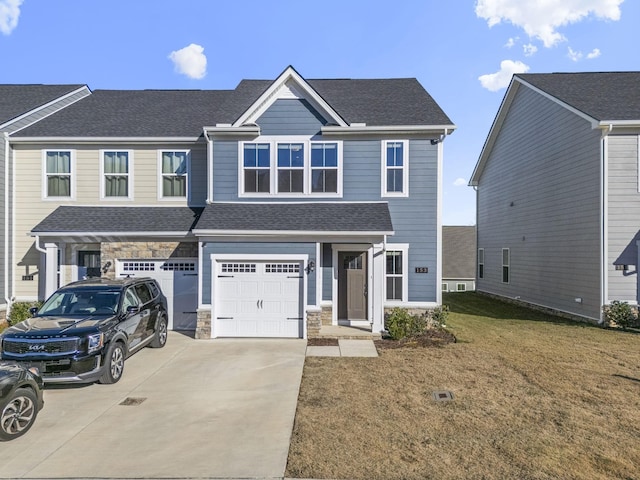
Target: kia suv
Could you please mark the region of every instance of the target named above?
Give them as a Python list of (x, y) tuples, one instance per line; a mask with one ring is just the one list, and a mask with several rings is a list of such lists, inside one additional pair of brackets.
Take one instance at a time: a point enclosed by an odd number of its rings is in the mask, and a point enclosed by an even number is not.
[(96, 381), (107, 384), (118, 382), (123, 374), (125, 359), (145, 346), (160, 348), (166, 344), (168, 323), (166, 300), (155, 280), (148, 278), (137, 278), (109, 279), (100, 278), (74, 282), (59, 289), (38, 309), (32, 309), (32, 317), (5, 330), (0, 337), (1, 359), (16, 361), (28, 367), (36, 367), (46, 383), (90, 383)]

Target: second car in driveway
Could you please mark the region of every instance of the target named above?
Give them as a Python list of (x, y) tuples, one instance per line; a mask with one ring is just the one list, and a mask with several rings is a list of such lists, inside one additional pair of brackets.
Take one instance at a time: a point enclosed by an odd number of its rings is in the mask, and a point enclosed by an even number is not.
[(52, 295), (39, 310), (33, 312), (34, 316), (4, 331), (1, 338), (1, 359), (17, 361), (28, 367), (37, 367), (46, 383), (85, 383), (97, 381), (101, 383), (115, 383), (122, 377), (125, 358), (147, 345), (158, 348), (166, 344), (168, 323), (166, 301), (155, 280), (148, 278), (125, 278), (116, 280), (102, 279), (92, 279), (72, 283), (61, 288)]

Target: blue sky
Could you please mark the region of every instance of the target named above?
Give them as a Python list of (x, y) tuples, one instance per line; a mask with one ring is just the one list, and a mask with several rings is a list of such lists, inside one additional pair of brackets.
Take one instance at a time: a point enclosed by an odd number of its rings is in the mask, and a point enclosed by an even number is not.
[(171, 0), (0, 0), (0, 83), (85, 83), (92, 89), (231, 89), (243, 78), (274, 79), (290, 64), (305, 78), (375, 78), (416, 77), (456, 124), (458, 129), (444, 141), (443, 220), (444, 225), (475, 225), (475, 193), (467, 184), (512, 74), (519, 73), (640, 70), (640, 0), (397, 0), (324, 0), (320, 2), (284, 0)]

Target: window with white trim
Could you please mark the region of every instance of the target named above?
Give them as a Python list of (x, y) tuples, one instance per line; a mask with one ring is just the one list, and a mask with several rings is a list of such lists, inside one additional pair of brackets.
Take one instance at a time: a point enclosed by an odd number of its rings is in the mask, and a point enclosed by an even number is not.
[(103, 192), (103, 197), (114, 198), (131, 198), (130, 174), (131, 170), (130, 158), (131, 156), (129, 151), (102, 151), (102, 168), (103, 180), (102, 184)]
[(284, 196), (295, 197), (318, 196), (339, 197), (342, 193), (341, 167), (342, 145), (340, 141), (313, 141), (307, 137), (261, 137), (255, 142), (240, 142), (239, 196)]
[(466, 284), (464, 283), (457, 283), (456, 286), (456, 291), (461, 292), (462, 292), (466, 291)]
[(444, 282), (442, 284), (442, 291), (444, 292), (448, 292), (448, 283)]
[(408, 141), (404, 140), (396, 140), (392, 141), (384, 140), (382, 143), (382, 167), (383, 171), (382, 180), (382, 196), (400, 196), (404, 197), (408, 196), (409, 181), (408, 166), (408, 158), (409, 148)]
[(174, 197), (186, 198), (187, 194), (187, 186), (189, 151), (159, 151), (160, 175), (160, 185), (161, 198), (176, 198)]
[(507, 248), (502, 248), (502, 283), (509, 283), (510, 279), (510, 250)]
[(50, 198), (72, 198), (72, 185), (73, 181), (72, 174), (73, 165), (72, 158), (72, 152), (67, 150), (61, 151), (44, 151), (44, 158), (45, 186), (45, 197)]
[(480, 279), (484, 278), (484, 248), (479, 248), (478, 251), (478, 258), (477, 256), (478, 262), (478, 278)]
[(385, 253), (385, 299), (390, 302), (405, 302), (407, 299), (407, 277), (409, 262), (409, 252), (408, 245), (389, 244)]

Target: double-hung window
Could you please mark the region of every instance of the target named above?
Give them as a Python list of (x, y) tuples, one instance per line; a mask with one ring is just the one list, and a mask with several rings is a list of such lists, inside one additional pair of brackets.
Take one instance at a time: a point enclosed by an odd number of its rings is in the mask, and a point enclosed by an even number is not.
[(278, 143), (277, 148), (277, 189), (278, 193), (302, 193), (304, 190), (304, 144), (300, 143)]
[(269, 143), (245, 143), (243, 147), (243, 180), (245, 193), (269, 193), (270, 189), (271, 151)]
[(509, 248), (502, 248), (502, 283), (509, 283), (510, 279), (510, 252)]
[(397, 140), (393, 141), (382, 141), (382, 167), (383, 171), (382, 180), (382, 192), (383, 196), (399, 196), (404, 197), (408, 196), (409, 179), (408, 166), (408, 141), (404, 140)]
[(386, 252), (385, 281), (386, 300), (390, 302), (404, 302), (407, 298), (407, 281), (408, 259), (408, 245), (389, 244)]
[(311, 193), (338, 193), (338, 143), (311, 143)]
[(103, 196), (107, 198), (131, 198), (132, 194), (131, 189), (131, 156), (129, 151), (103, 151), (102, 156), (103, 190)]
[(341, 179), (342, 145), (340, 141), (314, 141), (307, 137), (296, 136), (292, 137), (261, 137), (255, 142), (241, 142), (239, 152), (240, 156), (239, 189), (240, 196), (291, 196), (295, 197), (318, 196), (340, 197), (342, 192)]
[(72, 151), (44, 151), (45, 190), (45, 198), (72, 198)]
[(161, 198), (186, 198), (187, 194), (187, 179), (189, 151), (160, 151), (160, 158), (161, 182)]
[(477, 256), (478, 264), (478, 278), (483, 280), (484, 276), (484, 262), (485, 264), (484, 257), (484, 248), (479, 248), (478, 251), (478, 258)]

